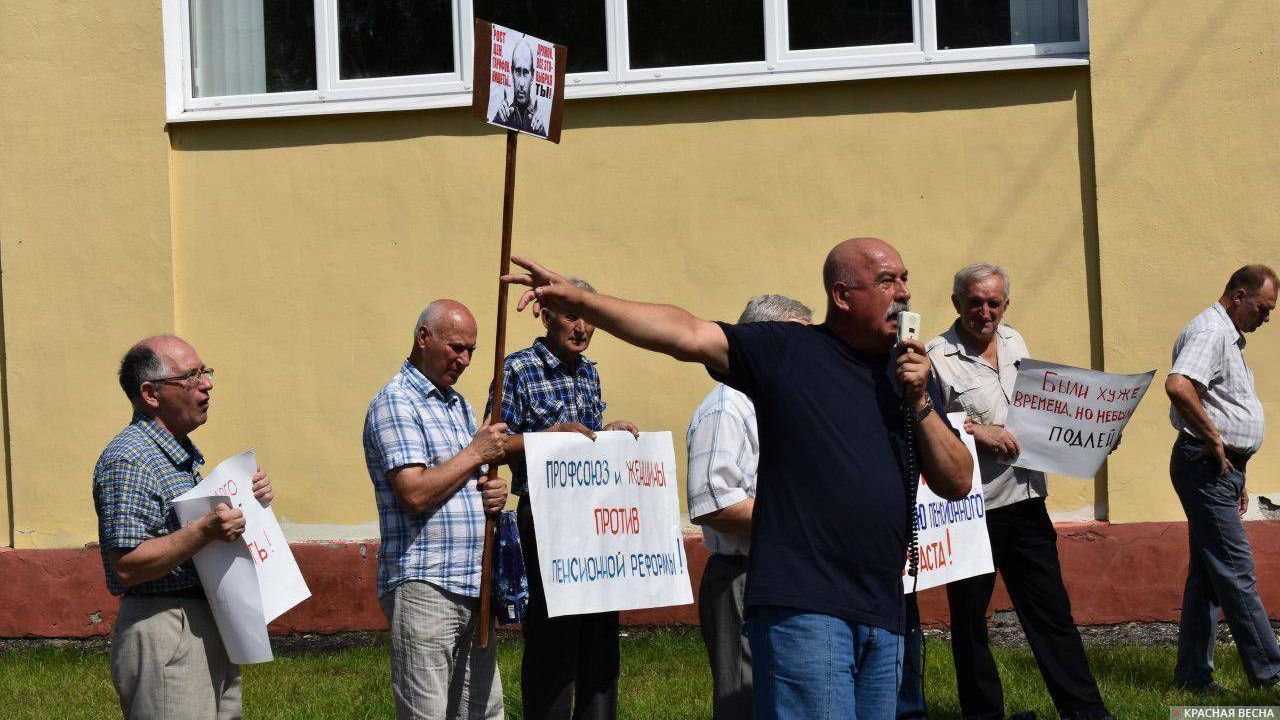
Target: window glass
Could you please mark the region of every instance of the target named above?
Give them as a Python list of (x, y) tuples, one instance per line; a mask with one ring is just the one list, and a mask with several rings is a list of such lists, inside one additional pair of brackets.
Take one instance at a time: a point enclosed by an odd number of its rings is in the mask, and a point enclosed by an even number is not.
[(1079, 15), (1078, 0), (937, 0), (938, 49), (947, 49), (1079, 41)]
[(764, 60), (764, 19), (763, 0), (629, 0), (627, 7), (631, 68), (645, 68), (758, 61)]
[(356, 79), (454, 72), (452, 4), (449, 0), (338, 0), (339, 72), (340, 79)]
[(912, 0), (787, 0), (789, 48), (799, 50), (904, 43), (914, 42)]
[(568, 73), (608, 71), (605, 4), (603, 0), (474, 0), (474, 16), (546, 40), (568, 47)]
[(313, 0), (190, 0), (192, 97), (203, 97), (282, 92), (316, 89), (316, 65)]

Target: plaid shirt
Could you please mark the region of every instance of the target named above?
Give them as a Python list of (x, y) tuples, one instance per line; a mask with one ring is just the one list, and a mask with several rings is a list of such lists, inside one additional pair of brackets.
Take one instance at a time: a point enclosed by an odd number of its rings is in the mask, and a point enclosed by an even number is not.
[(108, 552), (115, 549), (130, 550), (150, 539), (166, 535), (181, 528), (170, 506), (172, 499), (188, 491), (201, 481), (199, 469), (205, 461), (197, 446), (189, 442), (185, 448), (165, 428), (148, 416), (135, 412), (129, 425), (113, 438), (99, 457), (94, 470), (93, 497), (98, 519), (99, 544), (108, 590), (115, 595), (147, 595), (181, 590), (195, 586), (199, 580), (194, 565), (189, 559), (160, 578), (127, 589), (109, 566)]
[(473, 411), (465, 398), (451, 389), (440, 390), (406, 359), (400, 371), (371, 401), (365, 421), (363, 440), (367, 468), (374, 487), (381, 534), (377, 584), (380, 597), (405, 581), (426, 581), (443, 590), (468, 597), (478, 597), (484, 521), (481, 496), (475, 483), (486, 468), (479, 468), (445, 503), (417, 515), (406, 512), (401, 506), (386, 476), (389, 471), (409, 465), (439, 466), (466, 448), (477, 430)]
[[(531, 347), (508, 355), (504, 362), (503, 419), (511, 434), (542, 431), (558, 423), (578, 422), (594, 432), (602, 429), (605, 404), (602, 400), (599, 376), (594, 362), (581, 355), (575, 369), (571, 369), (557, 358), (546, 345), (542, 338), (537, 338)], [(513, 479), (511, 492), (524, 496), (527, 491), (527, 475), (523, 462), (511, 466)], [(492, 412), (491, 402), (486, 409), (486, 418)]]
[[(687, 487), (689, 518), (693, 520), (755, 496), (759, 453), (759, 441), (755, 406), (746, 395), (723, 384), (717, 384), (695, 411), (687, 431), (688, 466)], [(744, 556), (749, 554), (750, 539), (721, 532), (704, 525), (702, 530), (707, 548), (712, 553)]]
[[(1201, 313), (1186, 326), (1175, 343), (1173, 351), (1173, 365), (1169, 374), (1180, 374), (1194, 381), (1198, 394), (1209, 419), (1221, 435), (1225, 445), (1245, 453), (1254, 453), (1261, 447), (1265, 428), (1263, 407), (1256, 393), (1253, 374), (1244, 360), (1245, 336), (1237, 330), (1221, 304), (1215, 302), (1213, 306)], [(1174, 428), (1195, 435), (1194, 431), (1181, 417), (1175, 408), (1170, 408), (1170, 420)]]

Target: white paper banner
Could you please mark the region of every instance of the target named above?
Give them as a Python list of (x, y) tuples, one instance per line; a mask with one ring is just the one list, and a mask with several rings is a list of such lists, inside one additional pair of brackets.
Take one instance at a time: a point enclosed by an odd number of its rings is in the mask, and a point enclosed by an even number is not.
[(273, 657), (267, 633), (267, 624), (311, 596), (272, 509), (253, 498), (251, 483), (258, 464), (252, 450), (221, 462), (198, 486), (171, 501), (180, 523), (185, 526), (205, 515), (221, 502), (242, 509), (245, 520), (245, 532), (238, 542), (213, 541), (198, 552), (193, 559), (229, 657), (234, 663), (245, 664), (270, 661)]
[(599, 432), (594, 442), (578, 433), (533, 433), (525, 435), (526, 466), (539, 554), (539, 571), (544, 586), (549, 616), (659, 607), (692, 603), (693, 599), (681, 528), (674, 453), (671, 432), (641, 433), (639, 441), (626, 431)]
[(1017, 437), (1021, 453), (1012, 464), (1020, 467), (1082, 478), (1093, 478), (1115, 445), (1123, 430), (1151, 383), (1155, 371), (1132, 375), (1120, 375), (1027, 359), (1021, 361), (1005, 427)]
[(963, 431), (964, 413), (950, 413), (947, 418), (960, 432), (961, 438), (973, 459), (974, 468), (970, 493), (962, 500), (948, 501), (932, 492), (921, 477), (917, 498), (916, 517), (920, 555), (918, 579), (903, 573), (904, 591), (909, 594), (915, 589), (921, 591), (963, 579), (994, 572), (990, 542), (985, 519), (985, 500), (975, 444), (972, 436)]

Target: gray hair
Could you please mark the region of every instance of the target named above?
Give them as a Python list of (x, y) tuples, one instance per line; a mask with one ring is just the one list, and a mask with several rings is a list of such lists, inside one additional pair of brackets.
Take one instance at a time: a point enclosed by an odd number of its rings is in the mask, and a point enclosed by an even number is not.
[(1011, 297), (1011, 283), (1005, 270), (999, 266), (989, 262), (975, 262), (963, 268), (956, 273), (953, 280), (953, 294), (958, 297), (962, 296), (972, 284), (983, 281), (989, 278), (998, 276), (1002, 281), (1005, 293), (1005, 301)]
[[(570, 284), (591, 293), (595, 293), (596, 289), (587, 281), (579, 277), (571, 277), (567, 279)], [(553, 319), (557, 314), (549, 307), (542, 307), (542, 314), (548, 314)]]
[(755, 322), (801, 320), (811, 323), (813, 313), (811, 309), (802, 303), (787, 296), (772, 294), (766, 294), (753, 297), (747, 303), (738, 320), (739, 324)]
[(143, 382), (153, 381), (166, 376), (169, 372), (166, 363), (156, 351), (146, 344), (139, 343), (128, 350), (122, 359), (119, 370), (119, 382), (128, 399), (136, 405), (141, 399), (141, 386)]

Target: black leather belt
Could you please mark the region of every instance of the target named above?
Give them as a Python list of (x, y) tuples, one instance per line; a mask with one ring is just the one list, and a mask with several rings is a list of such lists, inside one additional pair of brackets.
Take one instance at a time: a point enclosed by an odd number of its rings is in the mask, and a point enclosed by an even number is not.
[(182, 599), (198, 599), (202, 600), (206, 599), (203, 589), (198, 584), (190, 587), (176, 590), (142, 594), (135, 595), (138, 597), (160, 597)]

